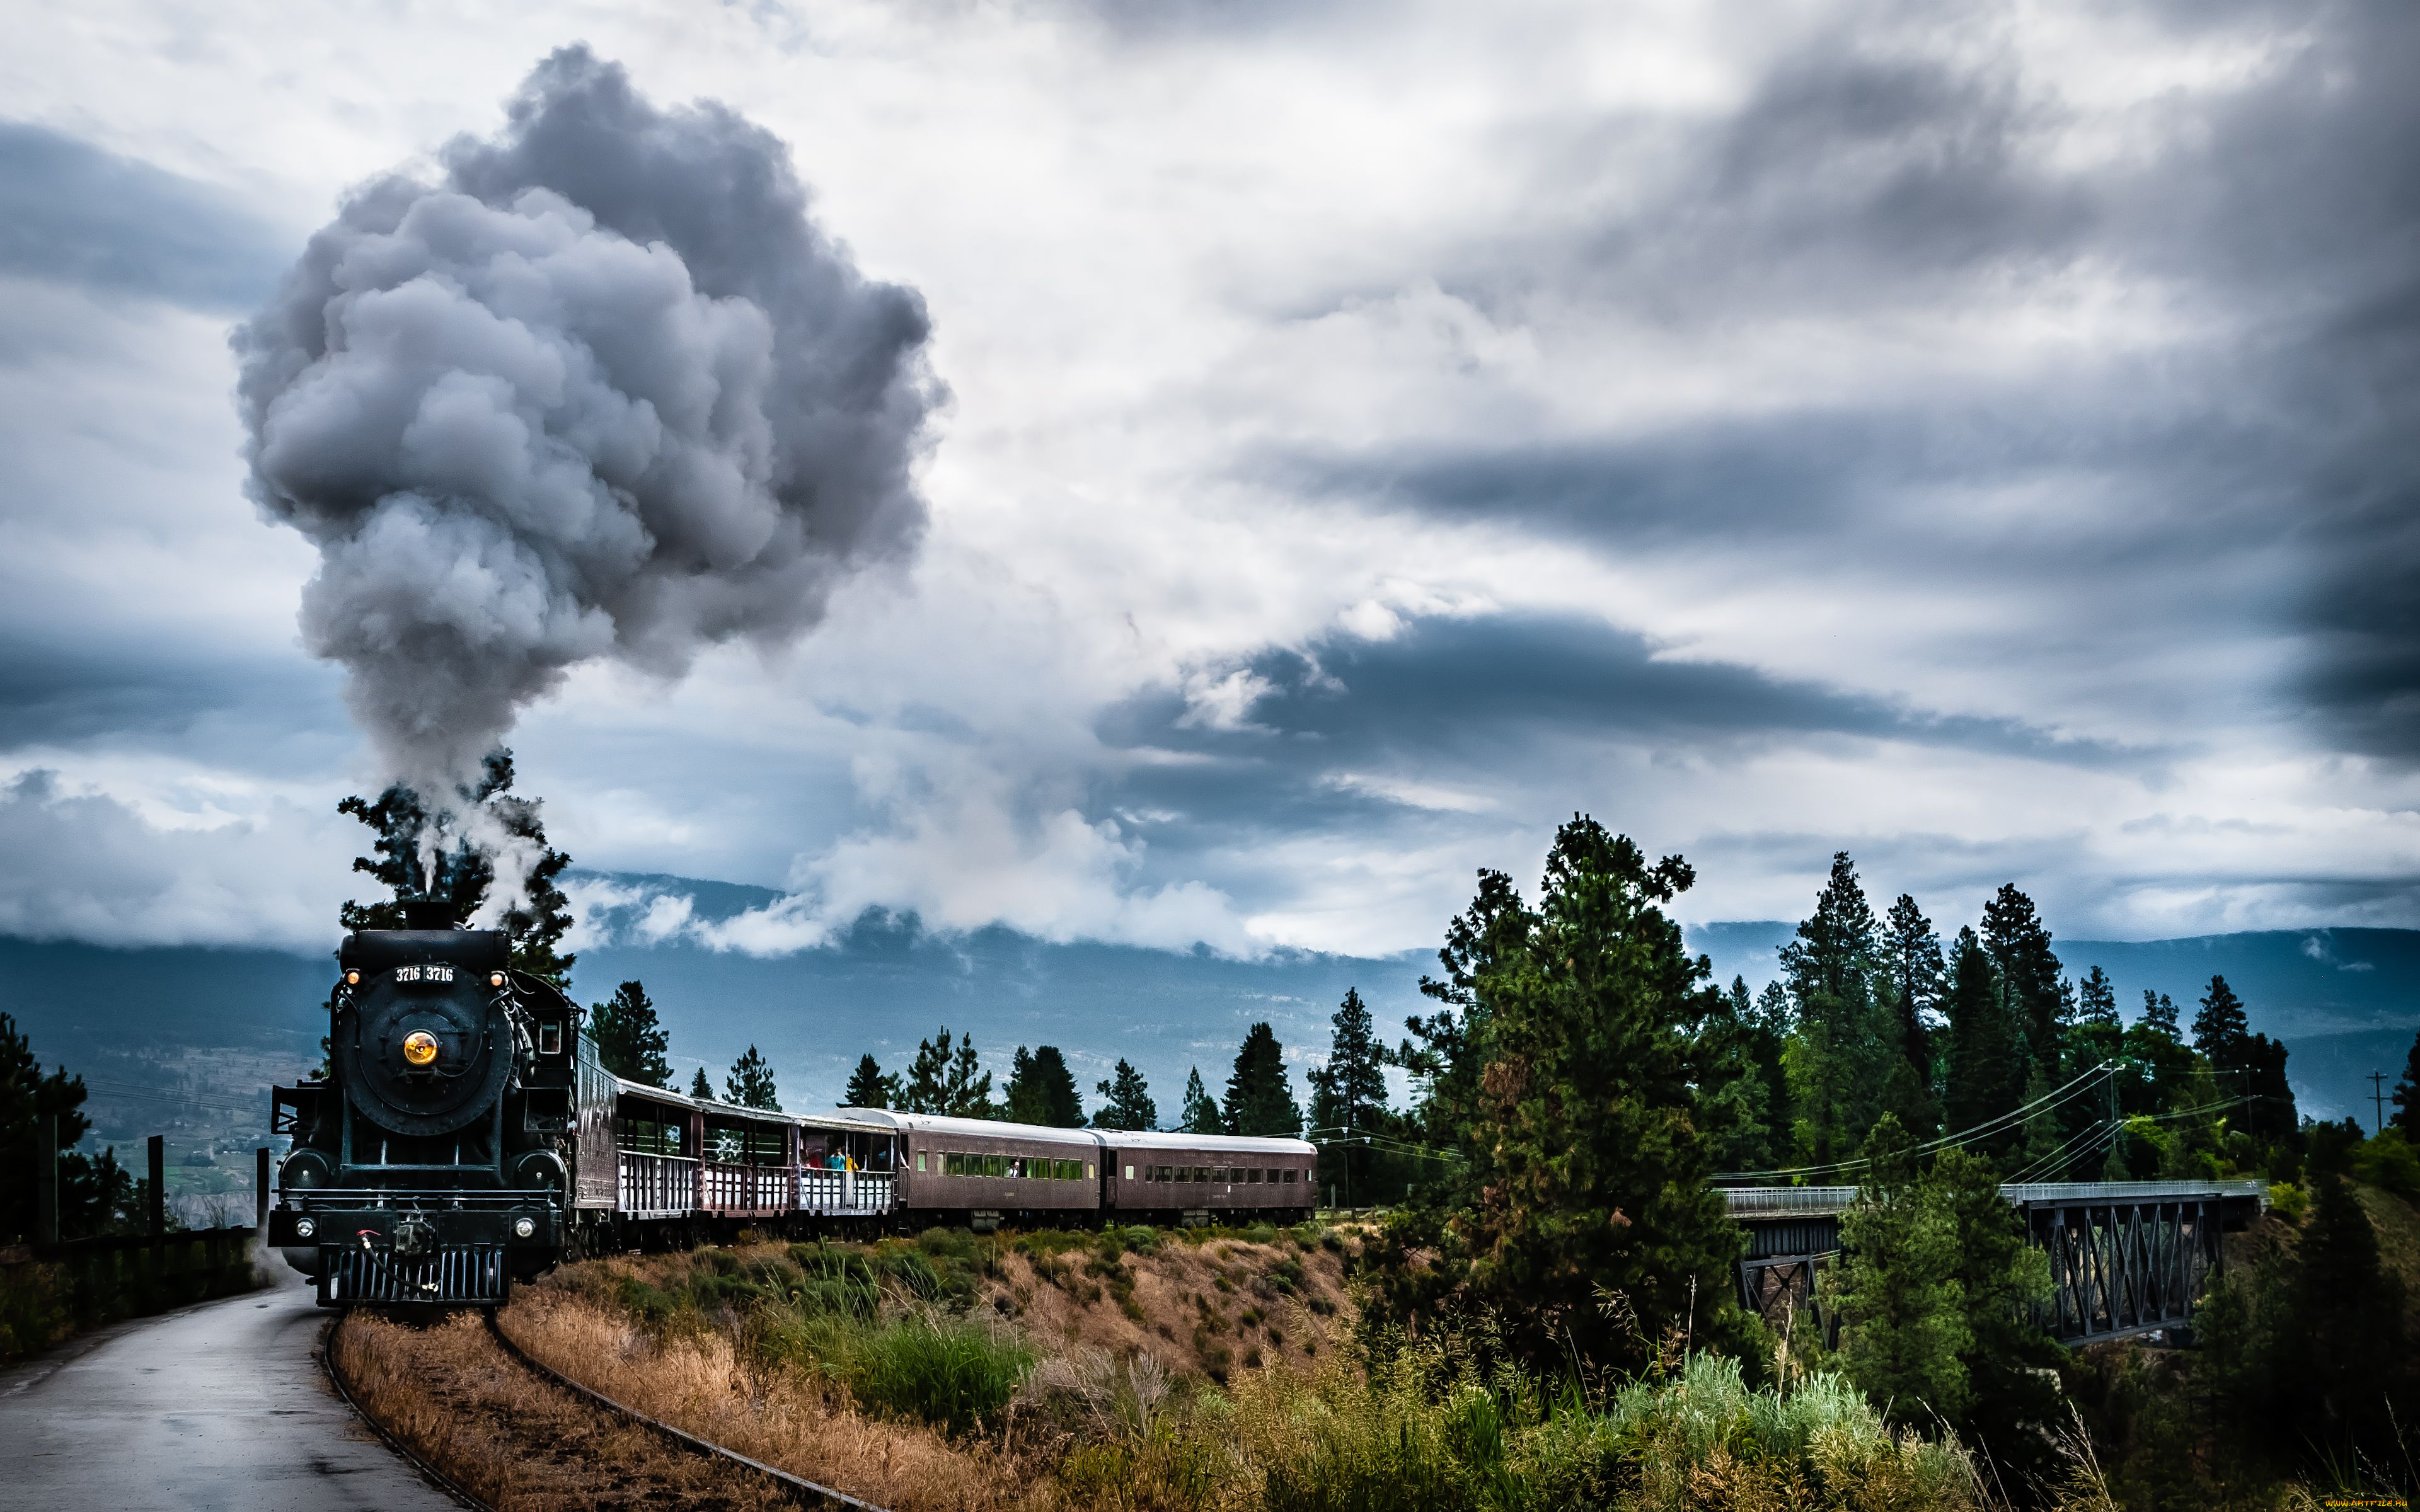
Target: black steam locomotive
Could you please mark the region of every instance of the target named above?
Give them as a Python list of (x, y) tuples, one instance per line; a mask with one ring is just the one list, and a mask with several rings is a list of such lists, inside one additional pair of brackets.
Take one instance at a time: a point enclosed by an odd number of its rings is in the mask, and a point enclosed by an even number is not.
[(492, 1305), (566, 1256), (729, 1239), (745, 1230), (797, 1234), (967, 1225), (1301, 1220), (1315, 1206), (1316, 1149), (1303, 1140), (1061, 1128), (857, 1108), (813, 1116), (738, 1107), (621, 1079), (603, 1070), (576, 1005), (548, 982), (511, 968), (503, 933), (449, 928), (449, 918), (407, 904), (407, 929), (350, 933), (338, 953), (342, 979), (332, 994), (328, 1078), (272, 1089), (272, 1132), (292, 1135), (268, 1239), (297, 1270), (316, 1277), (322, 1304)]
[(269, 1239), (296, 1269), (317, 1277), (322, 1303), (502, 1302), (513, 1277), (530, 1278), (555, 1262), (564, 1246), (581, 1038), (579, 1010), (554, 986), (511, 967), (504, 932), (453, 929), (445, 917), (420, 913), (406, 930), (355, 932), (339, 949), (340, 980), (333, 992), (327, 1079), (272, 1090), (272, 1132), (294, 1139), (282, 1165)]

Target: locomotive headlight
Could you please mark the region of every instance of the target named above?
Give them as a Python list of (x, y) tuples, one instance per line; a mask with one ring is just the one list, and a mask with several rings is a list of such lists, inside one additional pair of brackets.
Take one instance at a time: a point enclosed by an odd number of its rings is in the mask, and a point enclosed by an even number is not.
[(424, 1030), (414, 1030), (404, 1039), (402, 1046), (403, 1058), (411, 1065), (416, 1067), (427, 1067), (437, 1058), (438, 1043), (434, 1036)]
[(502, 971), (495, 971), (490, 974), (489, 981), (491, 988), (501, 989), (505, 983), (505, 973)]
[(308, 1240), (315, 1237), (317, 1228), (316, 1222), (312, 1217), (304, 1216), (297, 1219), (294, 1227), (295, 1234), (299, 1239)]
[(361, 972), (357, 969), (351, 969), (345, 972), (344, 980), (347, 986), (358, 986), (361, 980)]
[(526, 1240), (532, 1239), (535, 1235), (536, 1226), (532, 1218), (524, 1216), (516, 1219), (512, 1226), (515, 1236), (520, 1239)]

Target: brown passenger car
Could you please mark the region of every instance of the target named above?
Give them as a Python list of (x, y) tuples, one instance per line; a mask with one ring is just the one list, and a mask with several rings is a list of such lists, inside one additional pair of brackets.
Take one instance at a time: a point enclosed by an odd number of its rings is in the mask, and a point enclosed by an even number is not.
[(1316, 1201), (1316, 1149), (1298, 1139), (1210, 1136), (1173, 1133), (1096, 1131), (1109, 1170), (1101, 1187), (1106, 1207), (1118, 1214), (1155, 1219), (1187, 1213), (1222, 1218), (1262, 1217), (1289, 1222), (1308, 1217)]
[(981, 1228), (1004, 1221), (1094, 1214), (1100, 1209), (1100, 1143), (1094, 1132), (1078, 1129), (1049, 1129), (985, 1120), (867, 1109), (846, 1109), (838, 1116), (896, 1130), (903, 1141), (895, 1206), (938, 1223), (965, 1222)]

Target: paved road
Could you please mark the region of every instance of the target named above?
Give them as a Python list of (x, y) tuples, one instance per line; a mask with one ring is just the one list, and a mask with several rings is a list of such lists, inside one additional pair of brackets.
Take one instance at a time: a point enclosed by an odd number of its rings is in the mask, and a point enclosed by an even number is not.
[(272, 1261), (282, 1284), (271, 1291), (232, 1298), (102, 1332), (49, 1359), (0, 1372), (0, 1508), (126, 1509), (130, 1512), (241, 1508), (248, 1512), (320, 1512), (370, 1507), (382, 1512), (447, 1512), (456, 1505), (365, 1430), (329, 1388), (312, 1352), (324, 1319), (300, 1277)]

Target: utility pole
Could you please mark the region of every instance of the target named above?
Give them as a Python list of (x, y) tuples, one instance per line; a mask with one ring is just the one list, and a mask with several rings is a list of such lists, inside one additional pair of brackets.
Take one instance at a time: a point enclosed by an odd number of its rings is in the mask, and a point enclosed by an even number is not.
[(156, 1249), (164, 1237), (164, 1136), (156, 1134), (147, 1139), (147, 1157), (148, 1190), (147, 1196), (147, 1230)]
[(2383, 1100), (2382, 1089), (2383, 1072), (2375, 1071), (2368, 1075), (2373, 1082), (2374, 1120), (2374, 1133), (2382, 1133), (2382, 1105)]

